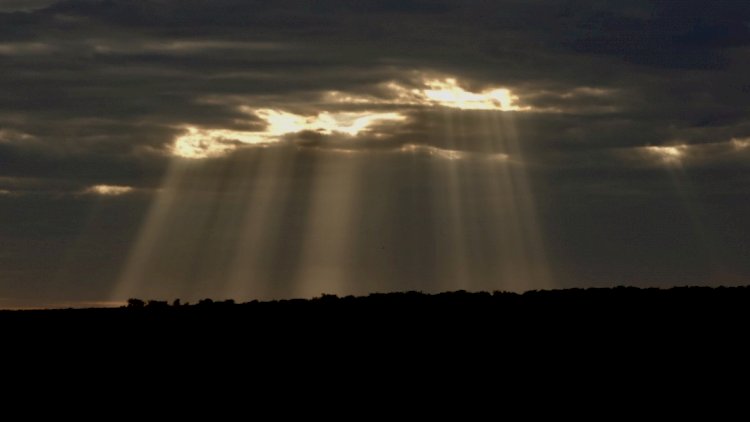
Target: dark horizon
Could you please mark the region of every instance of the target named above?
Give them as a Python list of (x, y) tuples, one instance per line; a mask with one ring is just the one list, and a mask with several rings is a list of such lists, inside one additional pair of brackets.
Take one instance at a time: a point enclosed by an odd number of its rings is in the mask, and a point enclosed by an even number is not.
[(397, 291), (516, 291), (594, 287), (736, 286), (750, 284), (750, 7), (739, 1), (452, 0), (348, 1), (21, 0), (0, 2), (0, 210), (0, 309), (120, 303), (132, 297), (196, 301), (206, 297), (242, 301)]
[(359, 296), (353, 295), (341, 296), (326, 293), (310, 298), (290, 298), (241, 302), (231, 299), (215, 300), (211, 298), (203, 298), (193, 302), (178, 299), (170, 300), (131, 298), (116, 306), (98, 306), (46, 308), (10, 309), (0, 309), (0, 316), (27, 315), (47, 316), (72, 311), (68, 317), (85, 316), (85, 311), (102, 312), (121, 310), (132, 312), (146, 312), (149, 317), (158, 317), (166, 312), (199, 311), (207, 316), (217, 316), (228, 310), (243, 310), (282, 311), (290, 308), (301, 313), (289, 315), (290, 320), (302, 317), (306, 312), (314, 315), (322, 311), (351, 312), (377, 312), (396, 311), (418, 314), (419, 309), (444, 312), (456, 307), (473, 312), (529, 313), (536, 309), (540, 311), (537, 317), (541, 320), (547, 319), (562, 309), (574, 309), (569, 316), (581, 315), (594, 309), (611, 317), (621, 318), (627, 316), (627, 311), (636, 308), (645, 313), (667, 314), (672, 311), (684, 312), (691, 308), (705, 307), (702, 312), (744, 312), (747, 297), (750, 293), (750, 285), (733, 287), (677, 286), (668, 288), (621, 286), (601, 288), (578, 288), (547, 290), (531, 290), (520, 293), (505, 291), (484, 291), (472, 292), (463, 290), (432, 293), (416, 291), (388, 292), (375, 292)]

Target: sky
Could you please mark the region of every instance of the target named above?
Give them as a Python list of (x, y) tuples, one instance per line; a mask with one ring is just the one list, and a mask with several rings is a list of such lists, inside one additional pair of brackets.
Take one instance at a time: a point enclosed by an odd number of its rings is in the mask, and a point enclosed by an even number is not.
[(750, 281), (750, 7), (744, 1), (592, 0), (142, 0), (0, 0), (0, 308), (108, 305), (134, 297), (190, 301), (206, 297), (243, 300), (357, 294), (388, 291), (507, 290), (616, 286), (737, 285)]

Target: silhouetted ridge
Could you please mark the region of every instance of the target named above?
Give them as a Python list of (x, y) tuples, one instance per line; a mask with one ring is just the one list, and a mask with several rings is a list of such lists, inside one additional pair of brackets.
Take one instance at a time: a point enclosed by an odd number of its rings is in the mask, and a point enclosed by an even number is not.
[(483, 313), (496, 314), (542, 312), (539, 315), (560, 317), (560, 311), (569, 316), (590, 312), (600, 312), (604, 315), (635, 316), (642, 313), (688, 312), (694, 314), (739, 312), (744, 314), (750, 307), (750, 287), (679, 287), (667, 289), (624, 287), (531, 291), (520, 294), (508, 292), (473, 292), (460, 291), (431, 294), (412, 291), (397, 293), (376, 293), (360, 297), (325, 294), (312, 299), (295, 299), (236, 303), (232, 300), (215, 301), (209, 298), (203, 299), (194, 304), (182, 303), (179, 298), (170, 303), (164, 300), (143, 300), (135, 298), (128, 300), (127, 305), (119, 308), (63, 309), (15, 311), (0, 311), (0, 318), (6, 321), (41, 320), (48, 317), (61, 318), (84, 318), (88, 317), (107, 318), (122, 318), (141, 316), (192, 316), (231, 315), (235, 317), (254, 316), (263, 313), (303, 313), (307, 316), (332, 312), (344, 312), (357, 315), (399, 313), (404, 314), (426, 312), (456, 318), (462, 318), (453, 312), (458, 310), (471, 314)]
[(310, 300), (298, 299), (241, 303), (205, 299), (193, 304), (172, 301), (132, 299), (122, 308), (15, 311), (0, 311), (0, 323), (6, 343), (42, 351), (75, 349), (77, 358), (93, 353), (115, 353), (127, 362), (135, 356), (151, 362), (155, 353), (165, 362), (189, 356), (202, 362), (222, 362), (231, 357), (242, 362), (251, 358), (262, 368), (265, 362), (284, 360), (284, 365), (301, 360), (315, 366), (314, 355), (330, 363), (367, 356), (369, 363), (386, 358), (404, 365), (433, 357), (445, 362), (472, 362), (478, 359), (488, 364), (505, 363), (510, 369), (515, 361), (558, 362), (564, 357), (609, 360), (611, 356), (620, 356), (619, 365), (634, 356), (651, 361), (685, 355), (705, 356), (697, 351), (708, 347), (724, 356), (742, 353), (750, 321), (750, 287), (717, 288), (691, 287), (665, 290), (623, 287), (610, 289), (578, 289), (521, 293), (471, 293), (463, 291), (428, 295), (417, 292), (374, 294), (363, 297), (326, 295)]

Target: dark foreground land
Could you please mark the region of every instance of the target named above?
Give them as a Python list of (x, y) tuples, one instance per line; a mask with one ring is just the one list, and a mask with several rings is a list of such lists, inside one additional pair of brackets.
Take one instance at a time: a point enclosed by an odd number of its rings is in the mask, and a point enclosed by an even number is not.
[(750, 328), (750, 287), (686, 287), (663, 290), (620, 287), (609, 289), (577, 289), (529, 292), (520, 294), (502, 292), (488, 293), (451, 292), (431, 295), (416, 292), (377, 294), (361, 297), (325, 295), (314, 299), (240, 303), (205, 299), (193, 305), (132, 299), (126, 307), (112, 308), (12, 311), (0, 311), (0, 323), (5, 332), (33, 329), (38, 333), (89, 333), (101, 336), (125, 333), (168, 337), (183, 334), (212, 336), (222, 334), (264, 336), (311, 335), (347, 337), (364, 333), (414, 336), (438, 334), (445, 337), (481, 331), (486, 334), (510, 335), (519, 333), (590, 334), (629, 330), (668, 336), (677, 332), (705, 333)]
[(202, 375), (241, 374), (248, 383), (261, 373), (271, 372), (276, 382), (287, 383), (279, 371), (306, 373), (312, 368), (315, 374), (309, 380), (356, 379), (360, 384), (371, 377), (385, 378), (392, 388), (394, 378), (439, 379), (449, 372), (452, 377), (488, 378), (497, 384), (511, 373), (523, 373), (525, 382), (535, 384), (534, 372), (549, 379), (552, 373), (561, 384), (578, 380), (583, 372), (593, 373), (598, 381), (614, 385), (627, 378), (641, 385), (656, 374), (674, 380), (688, 380), (699, 374), (736, 374), (750, 355), (750, 287), (717, 288), (690, 287), (665, 290), (628, 288), (543, 291), (521, 294), (456, 292), (431, 295), (411, 292), (340, 298), (326, 295), (316, 299), (242, 303), (203, 301), (197, 304), (174, 306), (165, 302), (138, 303), (124, 308), (23, 311), (0, 311), (0, 356), (16, 370), (35, 368), (56, 372), (63, 368), (73, 379), (82, 366), (104, 375), (116, 369), (118, 378), (133, 376), (141, 382), (166, 370), (186, 376), (200, 370)]

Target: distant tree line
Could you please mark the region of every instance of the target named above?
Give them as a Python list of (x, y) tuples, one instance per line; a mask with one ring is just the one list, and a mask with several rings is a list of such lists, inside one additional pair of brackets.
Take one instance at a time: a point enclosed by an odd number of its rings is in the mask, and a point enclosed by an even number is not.
[[(150, 300), (146, 301), (136, 298), (130, 298), (127, 302), (126, 308), (137, 309), (143, 308), (154, 309), (160, 309), (169, 308), (170, 306), (169, 302), (165, 300)], [(235, 301), (233, 299), (229, 299), (221, 301), (215, 301), (209, 298), (206, 298), (199, 301), (195, 306), (210, 306), (214, 305), (221, 306), (231, 306), (235, 305)], [(182, 304), (180, 299), (178, 298), (172, 302), (171, 307), (192, 306), (189, 302)]]
[(428, 305), (461, 304), (465, 305), (500, 304), (508, 305), (521, 304), (543, 304), (551, 306), (592, 305), (606, 304), (610, 305), (639, 303), (643, 305), (677, 303), (692, 303), (698, 301), (707, 301), (712, 304), (725, 303), (745, 303), (750, 307), (750, 286), (726, 287), (722, 286), (714, 288), (701, 286), (675, 287), (667, 289), (653, 288), (643, 288), (619, 286), (614, 288), (579, 288), (555, 290), (535, 290), (519, 293), (502, 291), (486, 292), (468, 292), (464, 290), (431, 294), (415, 291), (387, 293), (375, 293), (365, 296), (348, 296), (340, 297), (334, 294), (326, 294), (310, 299), (292, 299), (264, 301), (255, 300), (238, 304), (232, 299), (217, 301), (208, 298), (202, 299), (192, 306), (189, 302), (182, 303), (180, 299), (174, 299), (171, 304), (165, 300), (146, 300), (132, 298), (127, 301), (126, 309), (159, 309), (193, 307), (223, 307), (256, 305), (261, 306), (284, 305), (357, 305), (390, 304), (394, 305), (405, 304), (417, 306)]

